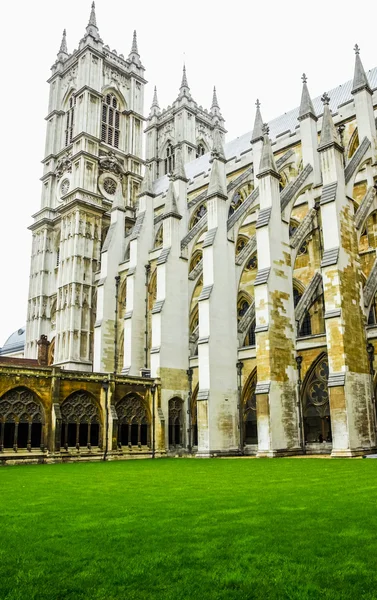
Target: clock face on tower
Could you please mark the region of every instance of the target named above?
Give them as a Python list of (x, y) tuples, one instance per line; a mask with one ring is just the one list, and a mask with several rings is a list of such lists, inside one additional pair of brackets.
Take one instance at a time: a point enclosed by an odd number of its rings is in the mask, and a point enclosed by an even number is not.
[(69, 179), (66, 178), (61, 182), (60, 186), (60, 190), (61, 196), (63, 196), (68, 193), (70, 187), (70, 183)]

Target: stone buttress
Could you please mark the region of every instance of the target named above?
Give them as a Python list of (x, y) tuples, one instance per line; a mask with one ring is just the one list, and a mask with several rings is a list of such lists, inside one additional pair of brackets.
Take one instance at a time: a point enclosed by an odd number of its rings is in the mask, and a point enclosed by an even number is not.
[(299, 452), (297, 401), (297, 374), (295, 362), (295, 326), (292, 290), (292, 273), (288, 223), (282, 220), (280, 203), (279, 180), (267, 132), (265, 132), (259, 172), (260, 208), (256, 225), (258, 269), (255, 281), (256, 339), (257, 374), (258, 382), (256, 387), (258, 434), (258, 457), (270, 457)]
[(323, 95), (324, 111), (319, 149), (323, 181), (323, 189), (320, 203), (323, 232), (323, 256), (321, 265), (323, 281), (325, 308), (325, 318), (329, 371), (328, 385), (329, 390), (333, 447), (332, 456), (351, 456), (365, 451), (375, 446), (375, 438), (371, 397), (371, 382), (366, 347), (366, 337), (360, 296), (361, 282), (356, 233), (354, 225), (352, 202), (346, 196), (343, 160), (343, 151), (330, 112), (328, 94)]
[(110, 226), (101, 253), (101, 262), (100, 279), (97, 286), (97, 308), (96, 321), (94, 327), (94, 345), (93, 370), (101, 372), (113, 372), (115, 368), (115, 322), (117, 295), (117, 281), (119, 266), (124, 254), (125, 203), (123, 198), (121, 181), (119, 182), (111, 211)]
[(220, 136), (220, 131), (216, 129), (214, 137), (214, 147), (212, 153), (212, 167), (207, 195), (208, 229), (203, 242), (203, 288), (199, 298), (199, 335), (198, 346), (199, 368), (199, 388), (197, 400), (198, 450), (197, 456), (207, 457), (219, 453), (238, 453), (237, 378), (236, 364), (237, 344), (236, 283), (234, 256), (234, 247), (227, 237), (227, 199), (225, 166), (226, 162)]
[(150, 249), (153, 245), (154, 218), (153, 207), (153, 196), (150, 167), (147, 167), (145, 173), (140, 196), (136, 222), (130, 235), (129, 258), (129, 268), (127, 273), (126, 302), (126, 311), (124, 319), (124, 356), (122, 373), (137, 376), (142, 368), (148, 368), (146, 361), (145, 338), (146, 320), (145, 309), (146, 287), (146, 266), (148, 262)]
[[(162, 421), (168, 424), (169, 400), (175, 397), (185, 401), (187, 396), (188, 384), (186, 372), (188, 368), (188, 317), (187, 313), (188, 299), (188, 265), (187, 260), (181, 257), (181, 249), (180, 244), (182, 236), (181, 224), (182, 216), (178, 210), (176, 188), (179, 183), (174, 175), (170, 175), (169, 187), (166, 198), (162, 222), (163, 226), (163, 246), (157, 262), (157, 293), (156, 300), (152, 309), (152, 343), (150, 360), (152, 377), (159, 377), (161, 381), (161, 404), (159, 414), (161, 419), (156, 419), (156, 432), (157, 446), (162, 450), (168, 446), (168, 427), (163, 428)], [(187, 201), (185, 196), (179, 199), (180, 206)], [(187, 210), (185, 205), (183, 211)], [(186, 444), (184, 437), (182, 441)]]

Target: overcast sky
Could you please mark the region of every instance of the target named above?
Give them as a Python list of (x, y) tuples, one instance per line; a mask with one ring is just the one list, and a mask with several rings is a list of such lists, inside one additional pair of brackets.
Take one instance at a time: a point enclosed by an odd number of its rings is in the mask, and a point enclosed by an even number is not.
[[(160, 108), (165, 107), (176, 99), (181, 79), (182, 63), (186, 62), (188, 80), (194, 99), (205, 108), (210, 108), (213, 84), (217, 86), (218, 98), (228, 131), (227, 142), (252, 128), (256, 98), (261, 99), (263, 120), (269, 120), (297, 106), (300, 100), (302, 71), (306, 71), (310, 91), (313, 97), (352, 78), (354, 59), (353, 46), (357, 42), (361, 49), (361, 58), (367, 70), (377, 65), (375, 1), (360, 0), (356, 3), (318, 0), (314, 2), (272, 0), (268, 1), (236, 0), (225, 2), (218, 0), (160, 1), (96, 0), (97, 23), (103, 42), (127, 57), (130, 50), (133, 30), (137, 29), (139, 50), (147, 78), (145, 113), (149, 111), (154, 85), (157, 85)], [(76, 48), (88, 22), (91, 0), (21, 0), (10, 2), (3, 0), (0, 7), (2, 92), (0, 97), (2, 149), (1, 166), (0, 270), (1, 282), (0, 305), (0, 347), (11, 332), (24, 325), (26, 320), (31, 234), (27, 228), (32, 222), (31, 215), (39, 209), (43, 155), (48, 97), (47, 79), (60, 45), (62, 30), (66, 27), (69, 53)]]

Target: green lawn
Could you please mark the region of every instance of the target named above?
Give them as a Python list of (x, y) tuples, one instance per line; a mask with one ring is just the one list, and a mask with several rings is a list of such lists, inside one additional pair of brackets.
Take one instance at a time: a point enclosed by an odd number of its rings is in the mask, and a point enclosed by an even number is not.
[(0, 468), (0, 600), (110, 600), (301, 599), (348, 599), (357, 600), (377, 598), (377, 513), (376, 490), (377, 460), (327, 460), (305, 459), (247, 460), (207, 460), (168, 459), (117, 462), (8, 467)]

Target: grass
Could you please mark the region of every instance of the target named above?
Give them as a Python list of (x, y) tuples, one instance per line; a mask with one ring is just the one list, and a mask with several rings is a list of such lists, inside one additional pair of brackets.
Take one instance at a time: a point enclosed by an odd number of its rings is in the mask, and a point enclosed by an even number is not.
[(239, 460), (209, 460), (169, 459), (117, 462), (8, 467), (0, 469), (0, 600), (158, 600), (345, 599), (360, 600), (377, 598), (376, 497), (377, 460), (317, 460), (313, 459)]

